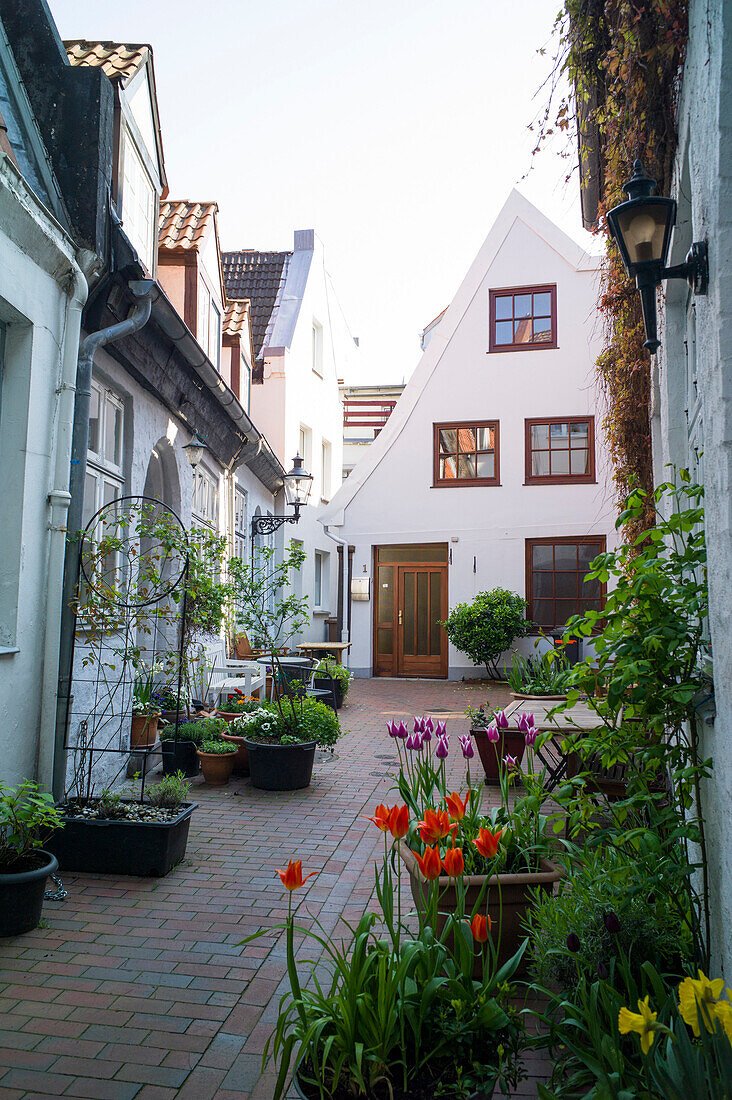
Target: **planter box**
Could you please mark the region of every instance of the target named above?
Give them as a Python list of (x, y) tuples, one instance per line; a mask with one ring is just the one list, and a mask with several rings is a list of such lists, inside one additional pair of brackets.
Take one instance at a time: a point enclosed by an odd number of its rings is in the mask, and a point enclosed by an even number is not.
[(471, 728), (471, 734), (475, 742), (484, 771), (486, 784), (499, 784), (499, 771), (498, 760), (508, 754), (515, 757), (519, 766), (522, 761), (526, 746), (524, 733), (514, 728), (500, 730), (501, 736), (500, 740), (496, 742), (490, 741), (484, 727)]
[(0, 873), (0, 937), (14, 936), (26, 933), (36, 928), (40, 921), (46, 886), (48, 876), (56, 872), (58, 868), (57, 858), (51, 853), (36, 849), (31, 857), (37, 865), (25, 871), (13, 873)]
[[(317, 1091), (308, 1093), (300, 1083), (298, 1066), (295, 1070), (292, 1082), (296, 1095), (302, 1100), (317, 1100)], [(468, 1100), (492, 1100), (495, 1090), (493, 1088), (489, 1090), (483, 1089), (479, 1092), (472, 1093)], [(401, 1092), (401, 1089), (391, 1093), (395, 1100), (411, 1100), (410, 1096)]]
[(252, 785), (257, 788), (266, 790), (287, 791), (302, 789), (308, 787), (311, 781), (316, 745), (315, 741), (292, 745), (267, 744), (246, 739), (246, 744), (249, 754), (249, 762)]
[[(471, 913), (483, 889), (483, 898), (480, 911), (488, 915), (493, 923), (493, 938), (497, 948), (497, 958), (499, 967), (515, 954), (526, 937), (522, 924), (532, 904), (531, 891), (537, 887), (543, 892), (551, 895), (555, 886), (564, 875), (564, 871), (546, 860), (541, 860), (541, 871), (521, 873), (493, 875), (487, 881), (487, 876), (465, 876), (464, 882), (466, 886), (465, 913)], [(414, 856), (404, 841), (399, 841), (399, 853), (409, 873), (412, 895), (418, 910), (424, 913), (428, 883), (422, 876)], [(447, 915), (455, 912), (457, 903), (454, 881), (445, 875), (437, 879), (440, 895), (438, 917), (438, 932), (442, 932)]]
[(191, 816), (196, 803), (186, 803), (174, 820), (165, 823), (64, 817), (64, 827), (54, 832), (46, 847), (56, 856), (62, 871), (74, 871), (107, 874), (162, 877), (184, 858)]

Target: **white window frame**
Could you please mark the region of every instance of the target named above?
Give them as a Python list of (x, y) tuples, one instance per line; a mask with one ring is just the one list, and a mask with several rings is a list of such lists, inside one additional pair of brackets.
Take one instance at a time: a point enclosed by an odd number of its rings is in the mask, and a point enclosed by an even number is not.
[(304, 468), (312, 473), (312, 430), (301, 422), (299, 432), (298, 452), (303, 461)]
[(323, 378), (323, 326), (314, 318), (312, 324), (312, 370), (318, 377)]
[[(151, 275), (155, 273), (157, 226), (157, 194), (155, 186), (145, 166), (144, 161), (128, 126), (123, 124), (122, 131), (121, 208), (121, 220), (124, 231)], [(147, 202), (143, 197), (143, 189), (147, 194)]]
[(212, 294), (210, 304), (208, 353), (209, 359), (220, 374), (221, 368), (222, 317), (220, 310), (214, 300)]
[(193, 472), (193, 495), (191, 513), (192, 519), (198, 523), (214, 531), (218, 531), (219, 489), (219, 479), (200, 464)]
[(332, 451), (331, 442), (324, 438), (321, 441), (321, 500), (326, 503), (330, 500), (331, 490), (332, 464)]
[(210, 289), (199, 272), (198, 285), (197, 316), (197, 340), (206, 355), (208, 355), (210, 335), (212, 295)]
[(237, 485), (234, 489), (234, 522), (233, 526), (234, 544), (234, 556), (245, 562), (247, 558), (248, 536), (248, 492)]
[(328, 606), (322, 602), (328, 598), (330, 554), (326, 551), (314, 550), (314, 558), (313, 611), (318, 612), (328, 611)]
[(240, 370), (240, 391), (239, 398), (243, 408), (249, 415), (251, 400), (251, 369), (247, 360), (244, 355), (241, 355)]

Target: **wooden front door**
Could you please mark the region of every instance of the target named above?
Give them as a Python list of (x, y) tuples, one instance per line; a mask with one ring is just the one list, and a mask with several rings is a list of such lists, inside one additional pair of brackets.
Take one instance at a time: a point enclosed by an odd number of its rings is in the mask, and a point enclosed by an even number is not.
[(441, 623), (447, 616), (447, 544), (429, 544), (425, 545), (377, 548), (375, 552), (374, 649), (374, 675), (445, 678), (447, 674), (447, 638)]

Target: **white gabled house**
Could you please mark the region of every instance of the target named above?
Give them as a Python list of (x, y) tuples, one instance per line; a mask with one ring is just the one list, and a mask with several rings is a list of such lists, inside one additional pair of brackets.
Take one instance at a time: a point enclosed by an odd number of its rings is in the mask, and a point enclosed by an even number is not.
[(596, 316), (598, 259), (588, 254), (518, 192), (513, 190), (451, 303), (432, 332), (423, 356), (386, 425), (319, 518), (326, 529), (354, 546), (350, 664), (356, 675), (457, 677), (482, 675), (469, 659), (449, 646), (441, 624), (451, 607), (497, 585), (526, 596), (529, 616), (548, 634), (558, 632), (573, 613), (602, 605), (601, 587), (584, 581), (587, 563), (614, 540), (614, 509), (593, 370), (599, 346)]

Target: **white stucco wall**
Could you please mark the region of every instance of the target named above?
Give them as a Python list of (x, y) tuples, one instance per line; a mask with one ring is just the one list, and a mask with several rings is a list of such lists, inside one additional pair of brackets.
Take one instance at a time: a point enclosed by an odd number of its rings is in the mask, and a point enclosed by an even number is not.
[[(0, 779), (12, 784), (37, 775), (43, 683), (54, 686), (58, 667), (57, 657), (44, 665), (44, 642), (50, 597), (60, 609), (61, 560), (53, 576), (49, 574), (50, 525), (63, 522), (59, 509), (53, 518), (47, 495), (53, 490), (67, 491), (70, 437), (60, 438), (58, 416), (65, 328), (74, 325), (68, 310), (74, 247), (27, 187), (12, 162), (0, 151), (0, 319), (8, 326), (0, 403), (0, 468), (3, 477), (0, 498), (0, 528), (3, 533), (3, 550), (0, 560)], [(57, 447), (64, 447), (64, 482), (54, 484)], [(75, 360), (78, 337), (78, 319), (66, 347)], [(53, 737), (52, 727), (43, 731), (44, 740)]]
[(732, 391), (732, 226), (729, 213), (732, 202), (732, 7), (723, 0), (692, 0), (690, 7), (690, 35), (679, 114), (679, 133), (674, 192), (679, 208), (670, 264), (682, 262), (691, 241), (708, 241), (710, 276), (709, 295), (693, 297), (682, 281), (666, 283), (666, 310), (661, 312), (660, 335), (663, 345), (654, 363), (654, 468), (657, 482), (668, 478), (667, 462), (690, 468), (704, 482), (713, 670), (716, 717), (704, 722), (703, 755), (713, 757), (713, 773), (704, 798), (710, 858), (713, 974), (732, 979), (732, 679)]
[[(447, 542), (453, 553), (448, 578), (449, 606), (472, 599), (477, 592), (499, 585), (525, 595), (525, 538), (603, 534), (614, 546), (614, 512), (593, 376), (598, 345), (595, 320), (596, 264), (515, 191), (498, 219), (386, 425), (326, 511), (323, 520), (355, 546), (354, 576), (372, 575), (372, 546), (403, 543)], [(524, 485), (525, 418), (574, 416), (594, 413), (596, 436), (596, 484)], [(558, 348), (488, 354), (489, 289), (557, 283)], [(472, 420), (500, 421), (500, 486), (433, 488), (433, 423)], [(357, 675), (371, 675), (373, 602), (353, 602), (351, 666)], [(456, 678), (485, 674), (450, 646), (449, 677)]]

